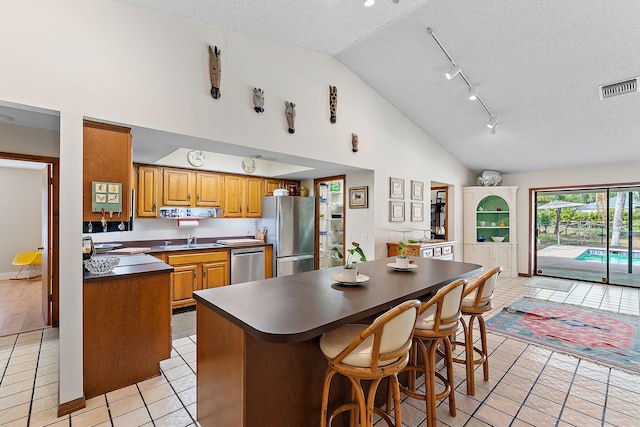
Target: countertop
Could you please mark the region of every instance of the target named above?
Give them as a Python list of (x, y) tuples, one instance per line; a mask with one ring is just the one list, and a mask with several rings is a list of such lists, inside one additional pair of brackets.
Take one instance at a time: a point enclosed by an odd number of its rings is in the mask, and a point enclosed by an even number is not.
[(473, 264), (424, 258), (417, 258), (413, 261), (419, 267), (410, 271), (395, 271), (387, 266), (395, 258), (386, 258), (357, 264), (359, 271), (371, 279), (359, 286), (347, 286), (336, 283), (330, 276), (341, 273), (342, 266), (292, 275), (193, 292), (197, 301), (235, 324), (249, 334), (261, 341), (287, 343), (301, 342), (316, 337), (329, 330), (341, 325), (358, 321), (385, 311), (403, 301), (423, 296), (458, 278), (462, 278), (481, 271), (483, 266)]
[[(115, 249), (130, 248), (147, 248), (145, 252), (150, 254), (180, 251), (195, 250), (210, 250), (217, 249), (224, 250), (242, 247), (250, 247), (271, 246), (271, 243), (260, 242), (241, 244), (222, 244), (217, 241), (235, 239), (247, 239), (246, 235), (238, 237), (225, 237), (203, 238), (198, 238), (196, 244), (187, 245), (186, 239), (158, 240), (129, 241), (102, 243), (103, 244), (116, 243), (122, 245)], [(109, 251), (100, 253), (97, 255), (109, 254)], [(169, 244), (164, 243), (169, 242)]]
[[(120, 261), (119, 265), (111, 272), (102, 274), (92, 274), (84, 269), (84, 282), (103, 280), (106, 279), (116, 279), (132, 275), (140, 274), (159, 273), (164, 272), (169, 273), (173, 271), (173, 267), (163, 262), (159, 259), (150, 255), (143, 254), (141, 255), (119, 255)], [(115, 256), (116, 255), (100, 254), (93, 256), (97, 257)]]

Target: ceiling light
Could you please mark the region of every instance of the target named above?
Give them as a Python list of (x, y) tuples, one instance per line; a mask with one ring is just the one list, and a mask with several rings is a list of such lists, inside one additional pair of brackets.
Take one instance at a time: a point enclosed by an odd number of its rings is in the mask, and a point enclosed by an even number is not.
[(450, 80), (454, 77), (461, 72), (461, 67), (457, 66), (452, 63), (452, 67), (450, 69), (447, 73), (445, 73), (446, 78)]
[(498, 117), (494, 116), (492, 116), (491, 115), (490, 120), (487, 124), (487, 127), (491, 129), (495, 128), (495, 125), (496, 127), (498, 121)]
[(365, 0), (364, 5), (366, 7), (370, 7), (374, 5), (375, 4), (375, 0)]
[(468, 98), (470, 101), (474, 101), (477, 100), (478, 94), (478, 90), (476, 86), (473, 86), (469, 87), (469, 94)]
[(494, 134), (496, 133), (497, 125), (497, 123), (495, 126), (490, 129), (490, 134)]

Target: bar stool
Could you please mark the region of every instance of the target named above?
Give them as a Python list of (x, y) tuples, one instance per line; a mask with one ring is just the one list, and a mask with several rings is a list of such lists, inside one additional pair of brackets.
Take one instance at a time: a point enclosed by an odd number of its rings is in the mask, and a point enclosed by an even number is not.
[[(453, 362), (466, 364), (467, 394), (472, 396), (475, 395), (475, 366), (482, 364), (485, 382), (489, 380), (488, 346), (487, 345), (485, 320), (483, 314), (490, 311), (493, 307), (492, 299), (498, 278), (502, 271), (502, 267), (498, 267), (493, 268), (482, 275), (472, 284), (467, 287), (464, 293), (462, 304), (462, 316), (469, 315), (468, 324), (463, 317), (461, 320), (464, 332), (464, 342), (458, 341), (451, 342), (452, 344), (465, 346), (465, 351), (464, 358), (453, 358)], [(473, 332), (474, 322), (477, 318), (480, 333), (481, 345), (480, 349), (474, 345)], [(475, 358), (474, 352), (480, 357)]]
[[(397, 375), (407, 364), (420, 303), (418, 300), (409, 300), (391, 309), (377, 318), (371, 325), (349, 324), (323, 334), (320, 340), (320, 347), (328, 361), (328, 368), (325, 375), (322, 396), (321, 427), (329, 426), (336, 415), (346, 411), (355, 411), (360, 419), (360, 426), (369, 427), (373, 426), (373, 416), (374, 412), (383, 418), (389, 426), (401, 426), (400, 396)], [(331, 412), (327, 423), (329, 392), (332, 379), (337, 373), (345, 377), (351, 382), (352, 401), (341, 405)], [(393, 393), (394, 401), (395, 425), (386, 413), (374, 406), (376, 391), (383, 378), (389, 378), (389, 386)], [(366, 398), (361, 384), (361, 380), (370, 380), (369, 392)]]
[[(402, 371), (409, 371), (407, 387), (400, 386), (402, 392), (411, 397), (426, 401), (427, 427), (436, 427), (436, 400), (441, 400), (448, 397), (450, 414), (456, 416), (452, 354), (451, 342), (449, 337), (457, 332), (461, 315), (461, 308), (462, 298), (467, 281), (459, 278), (442, 288), (430, 299), (422, 304), (414, 332), (413, 345), (411, 349), (409, 365)], [(447, 372), (447, 378), (435, 370), (436, 354), (440, 341), (443, 345), (442, 355)], [(417, 392), (415, 378), (418, 371), (423, 372), (425, 376), (425, 394)], [(444, 386), (444, 390), (436, 394), (436, 377)], [(421, 356), (422, 364), (418, 363)]]

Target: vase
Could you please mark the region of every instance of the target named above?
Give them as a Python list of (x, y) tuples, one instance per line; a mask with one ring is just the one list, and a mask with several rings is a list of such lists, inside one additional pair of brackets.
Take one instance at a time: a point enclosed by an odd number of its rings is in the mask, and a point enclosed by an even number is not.
[(397, 256), (396, 259), (396, 267), (399, 268), (405, 269), (409, 268), (409, 258), (406, 256)]
[(356, 282), (357, 278), (358, 270), (355, 266), (351, 268), (344, 268), (342, 272), (342, 278), (344, 282)]

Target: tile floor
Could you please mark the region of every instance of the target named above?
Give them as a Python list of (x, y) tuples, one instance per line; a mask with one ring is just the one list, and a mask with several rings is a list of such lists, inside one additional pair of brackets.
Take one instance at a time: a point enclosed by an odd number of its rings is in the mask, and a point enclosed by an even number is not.
[[(637, 404), (640, 400), (640, 376), (631, 374), (489, 333), (490, 357), (490, 381), (483, 382), (481, 373), (476, 374), (476, 396), (467, 397), (463, 366), (455, 366), (457, 417), (450, 417), (446, 401), (438, 405), (438, 424), (451, 427), (502, 426), (580, 426), (627, 426), (640, 425), (637, 416)], [(57, 418), (58, 344), (57, 328), (0, 338), (0, 423), (1, 427), (78, 426), (196, 426), (195, 368), (195, 335), (173, 340), (172, 358), (161, 363), (162, 375), (87, 401), (87, 408), (61, 418)], [(569, 292), (540, 289), (527, 285), (537, 279), (519, 278), (501, 278), (495, 294), (496, 311), (523, 295), (576, 304), (640, 316), (640, 289), (579, 283)], [(407, 427), (426, 427), (424, 407), (420, 402), (406, 397), (403, 401), (403, 425)]]

